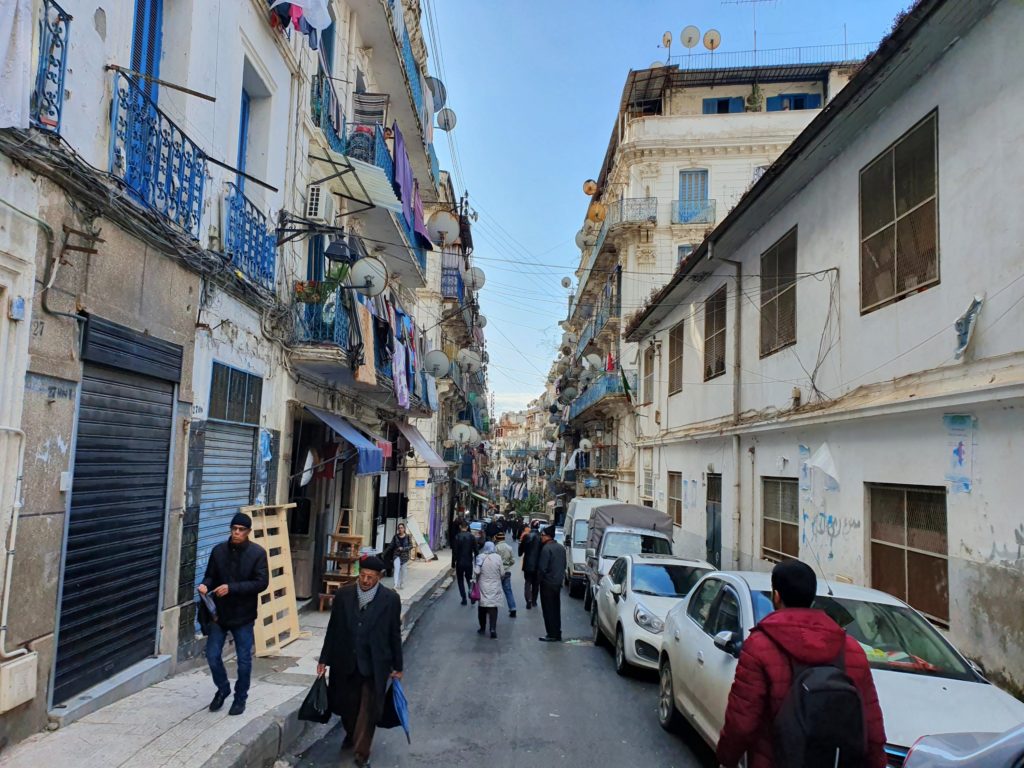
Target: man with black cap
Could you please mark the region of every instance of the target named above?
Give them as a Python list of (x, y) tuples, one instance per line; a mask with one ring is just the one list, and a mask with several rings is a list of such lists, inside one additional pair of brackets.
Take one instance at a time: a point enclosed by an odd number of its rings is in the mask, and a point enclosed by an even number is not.
[(560, 606), (560, 595), (566, 570), (566, 554), (564, 546), (555, 540), (556, 525), (552, 524), (541, 529), (541, 548), (538, 563), (538, 576), (541, 606), (545, 625), (546, 635), (538, 639), (545, 642), (558, 642), (562, 641)]
[(528, 610), (536, 606), (538, 598), (539, 586), (538, 566), (542, 545), (541, 537), (534, 528), (530, 527), (520, 541), (519, 548), (519, 554), (522, 558), (524, 575), (526, 609)]
[(330, 618), (317, 670), (318, 676), (331, 669), (328, 685), (331, 709), (341, 717), (346, 736), (341, 749), (355, 748), (355, 766), (368, 768), (371, 746), (376, 727), (383, 711), (389, 678), (401, 679), (403, 667), (401, 632), (401, 600), (397, 593), (379, 583), (386, 564), (379, 557), (372, 555), (361, 558), (357, 583), (344, 586), (335, 593)]
[(211, 552), (203, 580), (197, 588), (201, 596), (212, 595), (217, 609), (216, 620), (209, 625), (206, 649), (206, 655), (217, 691), (209, 707), (210, 711), (218, 712), (232, 690), (222, 658), (227, 632), (231, 633), (235, 645), (238, 675), (233, 702), (229, 711), (230, 716), (244, 713), (249, 689), (255, 640), (254, 626), (258, 613), (258, 595), (269, 587), (269, 572), (267, 554), (261, 546), (248, 540), (253, 522), (247, 514), (239, 512), (232, 517), (229, 539), (216, 545)]

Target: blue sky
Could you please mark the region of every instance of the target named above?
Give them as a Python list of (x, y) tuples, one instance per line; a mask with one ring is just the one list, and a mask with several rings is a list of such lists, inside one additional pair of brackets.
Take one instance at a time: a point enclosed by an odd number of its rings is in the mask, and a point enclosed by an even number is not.
[[(467, 189), (479, 219), (474, 226), (475, 260), (488, 276), (480, 304), (488, 320), (489, 378), (498, 413), (521, 408), (540, 393), (562, 331), (556, 324), (566, 316), (568, 292), (559, 285), (562, 276), (572, 276), (580, 257), (574, 241), (588, 202), (581, 189), (584, 180), (598, 175), (628, 70), (645, 68), (668, 55), (660, 41), (665, 30), (673, 33), (673, 55), (685, 52), (677, 42), (685, 25), (721, 31), (721, 52), (752, 50), (755, 7), (758, 49), (835, 44), (847, 42), (878, 42), (891, 28), (895, 16), (909, 4), (908, 0), (762, 0), (756, 4), (723, 0), (618, 0), (421, 0), (431, 10), (440, 58), (431, 43), (430, 73), (443, 78), (458, 122), (452, 134), (458, 162), (454, 162), (444, 132), (435, 131), (435, 144), (443, 168), (454, 169), (458, 194)], [(424, 30), (429, 43), (431, 26), (425, 13)]]

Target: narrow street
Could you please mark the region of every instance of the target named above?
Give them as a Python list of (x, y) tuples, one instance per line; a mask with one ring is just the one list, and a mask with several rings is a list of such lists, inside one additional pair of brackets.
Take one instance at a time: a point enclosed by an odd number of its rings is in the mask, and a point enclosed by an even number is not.
[[(656, 718), (657, 676), (641, 673), (624, 679), (616, 675), (609, 652), (592, 646), (590, 624), (579, 600), (570, 599), (563, 589), (563, 645), (550, 645), (537, 642), (544, 629), (540, 610), (522, 611), (512, 620), (503, 608), (499, 617), (497, 641), (476, 634), (476, 608), (462, 605), (454, 582), (417, 623), (405, 650), (405, 685), (412, 721), (411, 746), (400, 729), (377, 731), (371, 763), (378, 768), (433, 765), (456, 767), (518, 768), (555, 764), (573, 768), (600, 765), (645, 765), (663, 768), (701, 768), (714, 765), (713, 755), (693, 735), (679, 736), (662, 732)], [(329, 733), (299, 755), (284, 758), (298, 767), (336, 766), (344, 731), (334, 720)], [(523, 582), (518, 561), (513, 579), (517, 602), (522, 598)], [(340, 764), (348, 766), (353, 758), (348, 752)]]

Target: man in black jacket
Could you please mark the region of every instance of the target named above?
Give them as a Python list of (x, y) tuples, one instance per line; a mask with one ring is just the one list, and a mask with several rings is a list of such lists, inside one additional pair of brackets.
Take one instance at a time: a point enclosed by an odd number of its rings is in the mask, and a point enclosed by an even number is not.
[(542, 530), (541, 538), (543, 542), (538, 561), (538, 571), (541, 605), (547, 635), (538, 639), (547, 642), (560, 642), (562, 638), (560, 607), (560, 595), (566, 571), (566, 549), (554, 539), (556, 525), (550, 525)]
[(538, 592), (538, 572), (539, 560), (542, 544), (540, 536), (535, 529), (531, 529), (520, 542), (519, 549), (519, 554), (523, 559), (523, 567), (525, 582), (525, 600), (527, 610), (537, 606)]
[(344, 586), (335, 593), (331, 614), (317, 670), (318, 675), (322, 675), (330, 668), (328, 688), (332, 711), (340, 715), (346, 734), (342, 749), (355, 748), (355, 764), (361, 768), (368, 768), (372, 740), (383, 710), (389, 678), (401, 679), (403, 667), (401, 631), (401, 600), (398, 594), (379, 583), (385, 564), (379, 557), (371, 555), (362, 559), (357, 583)]
[(232, 517), (230, 539), (213, 547), (204, 577), (198, 588), (200, 595), (213, 595), (217, 611), (216, 621), (210, 623), (206, 647), (206, 655), (217, 691), (209, 707), (210, 711), (219, 711), (232, 690), (222, 658), (223, 649), (228, 631), (232, 635), (236, 650), (238, 677), (235, 687), (235, 696), (228, 714), (239, 715), (244, 712), (250, 681), (255, 640), (254, 627), (258, 612), (258, 595), (269, 587), (269, 575), (267, 554), (261, 546), (249, 540), (252, 522), (248, 515), (240, 512)]
[(456, 577), (461, 597), (462, 606), (467, 604), (467, 589), (471, 583), (475, 556), (478, 549), (476, 538), (469, 532), (467, 524), (463, 520), (460, 524), (460, 531), (453, 544), (453, 559), (456, 570)]

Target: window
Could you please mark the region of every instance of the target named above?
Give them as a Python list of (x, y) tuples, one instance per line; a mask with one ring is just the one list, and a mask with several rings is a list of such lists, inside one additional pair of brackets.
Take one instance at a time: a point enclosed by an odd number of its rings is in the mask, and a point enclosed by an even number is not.
[(682, 474), (678, 472), (670, 472), (667, 473), (668, 479), (668, 512), (671, 515), (676, 526), (682, 526)]
[(796, 342), (796, 276), (797, 232), (795, 227), (764, 253), (761, 258), (760, 357), (766, 357)]
[(724, 631), (736, 635), (741, 633), (740, 609), (738, 597), (733, 589), (726, 587), (721, 590), (720, 597), (705, 630), (709, 635), (714, 636)]
[(726, 314), (727, 286), (723, 286), (705, 301), (704, 312), (704, 380), (707, 381), (724, 374), (725, 370)]
[(626, 558), (619, 558), (613, 565), (608, 574), (610, 581), (614, 584), (622, 584), (625, 582), (627, 567), (627, 562)]
[(654, 401), (654, 392), (655, 357), (656, 357), (655, 349), (653, 345), (649, 345), (644, 349), (643, 358), (643, 376), (642, 399), (644, 403), (650, 403)]
[(691, 598), (687, 610), (688, 616), (703, 629), (711, 613), (711, 608), (723, 585), (722, 580), (711, 578), (701, 583)]
[(683, 387), (683, 362), (684, 332), (684, 322), (680, 322), (673, 327), (669, 334), (669, 361), (668, 394), (672, 395), (681, 391)]
[(723, 98), (707, 98), (703, 99), (703, 114), (720, 114), (739, 113), (745, 111), (744, 101), (744, 97), (727, 97)]
[(261, 377), (246, 373), (219, 363), (213, 363), (208, 418), (245, 424), (259, 425), (260, 420), (260, 411), (263, 381)]
[(707, 568), (678, 565), (660, 564), (656, 565), (636, 565), (633, 570), (631, 581), (632, 587), (637, 593), (665, 597), (674, 597), (681, 598), (688, 594), (698, 580), (707, 572)]
[(589, 521), (586, 519), (580, 519), (573, 522), (573, 545), (578, 547), (587, 545), (589, 534)]
[(713, 213), (710, 209), (708, 194), (708, 171), (704, 169), (687, 169), (679, 172), (679, 197), (673, 213), (672, 223), (713, 223)]
[(762, 558), (774, 562), (799, 557), (799, 502), (798, 483), (797, 479), (762, 477), (763, 514), (762, 519)]
[(945, 489), (921, 486), (868, 485), (871, 522), (871, 586), (898, 597), (936, 621), (948, 626), (949, 616), (948, 573), (948, 539)]
[[(151, 78), (158, 78), (160, 73), (160, 63), (162, 48), (162, 22), (163, 0), (134, 0), (134, 20), (130, 62), (131, 69)], [(154, 101), (158, 99), (158, 85), (154, 80), (140, 78), (136, 81), (139, 88)]]
[(691, 244), (684, 244), (677, 246), (677, 263), (676, 265), (677, 269), (692, 253), (695, 247)]
[[(246, 169), (246, 161), (248, 144), (250, 113), (250, 97), (247, 91), (243, 87), (241, 96), (238, 148), (236, 166), (238, 170), (244, 173)], [(237, 180), (237, 185), (240, 191), (244, 189), (245, 177), (239, 174)]]
[(939, 283), (937, 199), (937, 118), (934, 112), (863, 169), (860, 174), (860, 256), (861, 312), (865, 313)]
[(817, 109), (821, 107), (821, 97), (819, 94), (805, 93), (794, 93), (792, 94), (782, 94), (773, 97), (769, 97), (766, 101), (766, 111), (789, 111), (794, 110)]
[(653, 488), (654, 484), (653, 477), (653, 449), (641, 449), (642, 453), (643, 471), (642, 479), (643, 483), (641, 496), (647, 499), (653, 499)]

